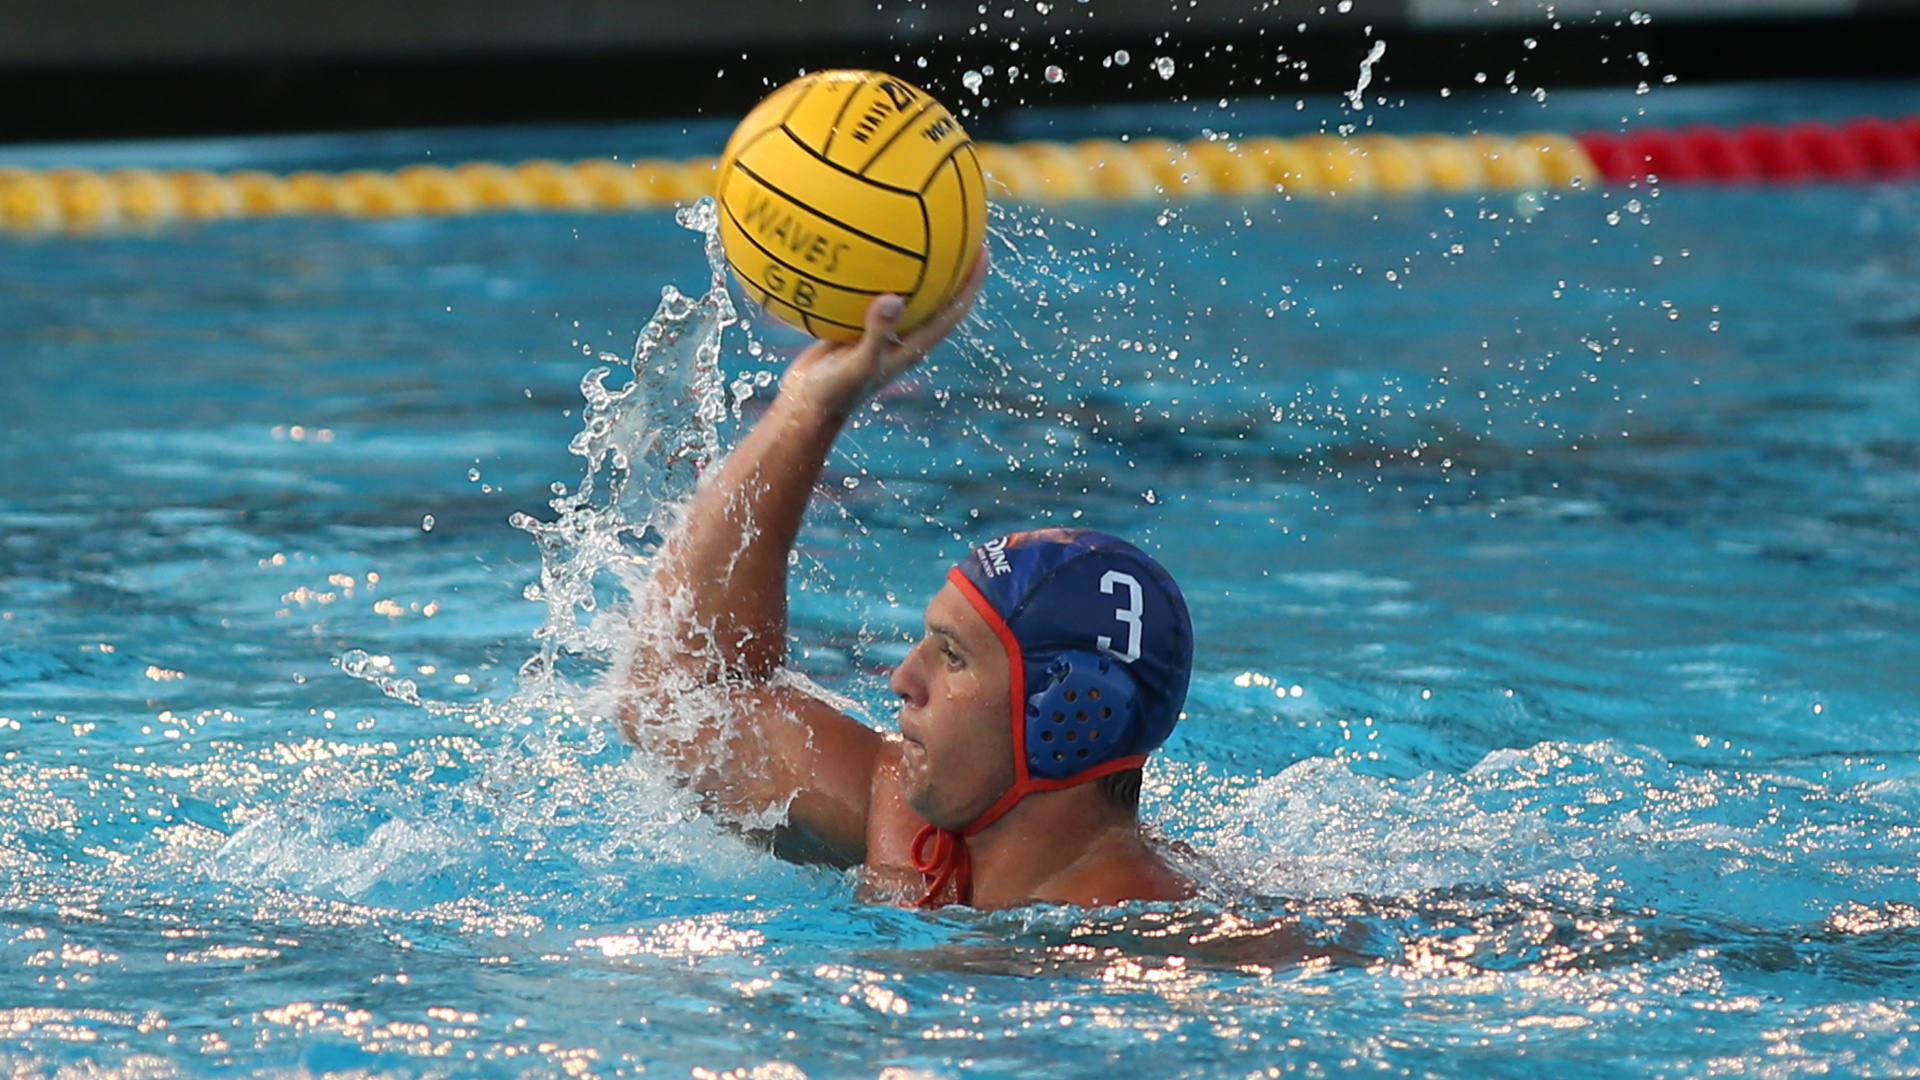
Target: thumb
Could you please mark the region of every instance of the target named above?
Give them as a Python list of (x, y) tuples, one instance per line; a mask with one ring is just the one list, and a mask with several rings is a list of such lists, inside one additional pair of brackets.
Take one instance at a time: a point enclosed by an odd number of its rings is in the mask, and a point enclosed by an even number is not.
[(876, 297), (869, 305), (866, 312), (864, 333), (867, 338), (883, 344), (893, 335), (903, 313), (905, 304), (900, 296), (889, 293)]

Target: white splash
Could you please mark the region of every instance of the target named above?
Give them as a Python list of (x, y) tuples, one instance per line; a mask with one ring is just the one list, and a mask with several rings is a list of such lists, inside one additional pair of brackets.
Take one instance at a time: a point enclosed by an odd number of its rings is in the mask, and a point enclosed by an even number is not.
[(522, 692), (565, 651), (603, 658), (614, 643), (579, 616), (597, 610), (596, 579), (643, 563), (667, 531), (679, 504), (690, 494), (703, 468), (719, 454), (717, 427), (727, 413), (720, 362), (723, 331), (739, 319), (728, 291), (713, 202), (704, 198), (676, 215), (680, 225), (704, 233), (711, 277), (706, 294), (691, 299), (669, 285), (628, 361), (601, 353), (603, 365), (622, 364), (631, 371), (630, 382), (615, 391), (606, 388), (611, 366), (594, 367), (582, 379), (583, 426), (568, 447), (586, 461), (586, 472), (571, 493), (558, 484), (549, 505), (559, 516), (549, 523), (518, 513), (509, 522), (535, 536), (542, 559), (540, 581), (525, 590), (526, 598), (546, 602), (547, 620), (535, 634), (542, 650), (523, 667)]
[[(679, 212), (678, 223), (702, 235), (711, 275), (704, 293), (691, 297), (668, 285), (628, 359), (604, 353), (582, 380), (582, 425), (568, 449), (585, 462), (577, 484), (553, 484), (550, 521), (517, 512), (508, 522), (534, 537), (541, 560), (539, 576), (523, 593), (546, 607), (534, 654), (521, 665), (512, 693), (501, 701), (442, 702), (426, 699), (390, 658), (351, 649), (335, 661), (344, 673), (373, 684), (389, 697), (429, 712), (514, 732), (503, 739), (454, 751), (420, 748), (404, 760), (415, 769), (411, 782), (358, 762), (318, 769), (287, 799), (235, 834), (207, 863), (211, 876), (224, 880), (263, 880), (307, 891), (354, 898), (380, 885), (406, 886), (442, 871), (486, 875), (486, 846), (454, 841), (469, 832), (525, 850), (557, 849), (588, 870), (636, 858), (652, 863), (697, 865), (703, 874), (757, 871), (762, 860), (716, 858), (697, 797), (620, 750), (613, 718), (620, 702), (600, 684), (601, 672), (620, 669), (638, 631), (623, 600), (645, 584), (649, 563), (705, 469), (718, 457), (727, 404), (721, 365), (723, 331), (737, 322), (712, 201), (704, 200)], [(418, 782), (442, 768), (461, 775), (451, 788)], [(692, 702), (675, 721), (689, 728), (697, 723)], [(371, 823), (369, 805), (385, 820)]]
[[(680, 225), (703, 234), (711, 277), (705, 294), (690, 298), (669, 284), (628, 360), (606, 352), (582, 380), (582, 428), (569, 443), (569, 451), (586, 461), (583, 477), (571, 490), (556, 482), (548, 505), (557, 516), (549, 522), (518, 512), (508, 522), (534, 536), (542, 562), (539, 580), (524, 589), (525, 597), (545, 604), (547, 617), (534, 634), (540, 650), (522, 665), (516, 694), (490, 710), (495, 716), (536, 716), (551, 713), (554, 670), (565, 654), (606, 661), (618, 644), (605, 627), (594, 629), (602, 585), (621, 590), (661, 541), (704, 468), (719, 452), (718, 426), (728, 413), (720, 365), (723, 331), (739, 320), (728, 290), (714, 204), (704, 198), (676, 214)], [(412, 680), (389, 677), (391, 666), (357, 648), (335, 661), (346, 674), (374, 683), (389, 697), (439, 713), (472, 710), (421, 699)], [(617, 365), (629, 376), (616, 390), (607, 387)]]
[(1357, 111), (1365, 108), (1364, 92), (1372, 84), (1373, 68), (1385, 55), (1387, 48), (1385, 40), (1375, 40), (1367, 56), (1361, 60), (1355, 88), (1347, 94), (1351, 107)]

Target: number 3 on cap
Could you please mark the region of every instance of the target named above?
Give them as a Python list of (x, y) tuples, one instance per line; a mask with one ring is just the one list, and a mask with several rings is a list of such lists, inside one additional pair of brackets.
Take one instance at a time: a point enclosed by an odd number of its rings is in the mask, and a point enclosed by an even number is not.
[(1143, 594), (1139, 582), (1132, 575), (1118, 571), (1107, 571), (1100, 580), (1101, 593), (1112, 595), (1116, 585), (1125, 585), (1130, 598), (1127, 606), (1115, 610), (1115, 618), (1128, 626), (1128, 641), (1125, 651), (1115, 651), (1111, 637), (1101, 634), (1097, 639), (1098, 648), (1114, 653), (1122, 662), (1130, 664), (1139, 658), (1142, 630)]

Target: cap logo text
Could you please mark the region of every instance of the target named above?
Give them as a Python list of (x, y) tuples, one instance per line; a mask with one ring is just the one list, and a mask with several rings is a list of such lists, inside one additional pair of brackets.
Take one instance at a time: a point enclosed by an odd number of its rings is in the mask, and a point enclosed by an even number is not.
[(1005, 551), (1008, 542), (1004, 537), (983, 543), (975, 552), (989, 578), (1012, 572)]

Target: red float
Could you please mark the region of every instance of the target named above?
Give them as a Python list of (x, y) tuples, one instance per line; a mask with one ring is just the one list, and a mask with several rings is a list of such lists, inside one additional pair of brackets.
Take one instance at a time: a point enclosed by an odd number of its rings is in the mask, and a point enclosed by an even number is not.
[(1655, 128), (1638, 129), (1626, 135), (1591, 131), (1576, 136), (1606, 180), (1616, 183), (1646, 182), (1650, 177), (1662, 183), (1768, 181), (1777, 183), (1858, 182), (1920, 178), (1920, 117), (1889, 118), (1865, 117), (1838, 125), (1810, 122), (1789, 125), (1751, 125), (1735, 130), (1699, 125), (1678, 132)]

